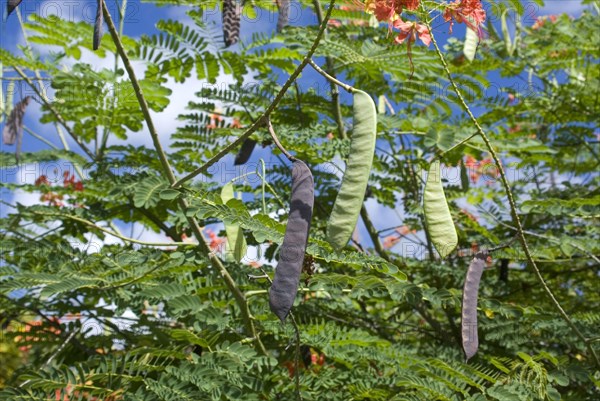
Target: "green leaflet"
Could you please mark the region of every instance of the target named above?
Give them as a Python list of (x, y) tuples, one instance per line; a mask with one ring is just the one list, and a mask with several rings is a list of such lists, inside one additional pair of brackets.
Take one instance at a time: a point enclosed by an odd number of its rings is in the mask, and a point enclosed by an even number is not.
[(458, 241), (457, 235), (444, 192), (441, 179), (440, 161), (433, 161), (430, 166), (424, 192), (424, 211), (427, 224), (427, 228), (432, 241), (436, 249), (439, 253), (442, 259), (452, 252), (457, 245)]
[(340, 189), (333, 208), (327, 227), (327, 239), (336, 250), (345, 246), (350, 238), (356, 225), (363, 202), (374, 155), (376, 139), (376, 107), (371, 97), (363, 91), (355, 90), (354, 94), (353, 117), (354, 118), (352, 139), (348, 161)]
[[(238, 262), (240, 262), (247, 252), (247, 243), (239, 225), (224, 221), (225, 228), (227, 236), (229, 251), (233, 252), (234, 259)], [(234, 192), (233, 185), (230, 181), (222, 188), (221, 197), (223, 204), (226, 204), (229, 200), (234, 199)]]

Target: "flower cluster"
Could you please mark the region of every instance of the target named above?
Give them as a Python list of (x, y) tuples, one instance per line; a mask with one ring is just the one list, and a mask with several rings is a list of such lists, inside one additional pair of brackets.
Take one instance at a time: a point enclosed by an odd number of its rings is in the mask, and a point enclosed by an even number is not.
[[(49, 206), (53, 206), (60, 207), (64, 206), (63, 198), (63, 194), (58, 193), (51, 190), (51, 184), (46, 175), (41, 175), (35, 180), (34, 185), (41, 188), (42, 194), (40, 200), (43, 202), (47, 202)], [(82, 182), (75, 179), (75, 175), (65, 171), (63, 174), (63, 187), (71, 191), (80, 192), (84, 190), (84, 186)]]
[[(399, 31), (395, 39), (395, 43), (402, 43), (408, 39), (408, 46), (418, 38), (428, 47), (431, 41), (431, 34), (427, 26), (416, 21), (404, 21), (401, 17), (404, 11), (408, 11), (413, 13), (417, 12), (420, 6), (420, 0), (365, 0), (365, 10), (374, 15), (381, 22), (387, 22), (391, 33), (393, 27)], [(455, 0), (445, 5), (442, 15), (445, 21), (450, 23), (449, 30), (451, 34), (454, 22), (461, 23), (465, 23), (468, 27), (477, 32), (482, 37), (483, 33), (482, 26), (486, 18), (486, 13), (482, 5), (481, 0)]]
[(455, 1), (447, 5), (443, 13), (443, 17), (446, 22), (450, 22), (449, 32), (452, 33), (453, 22), (461, 23), (465, 23), (469, 28), (478, 33), (481, 38), (483, 36), (482, 25), (486, 18), (486, 13), (482, 6), (481, 0), (455, 0)]

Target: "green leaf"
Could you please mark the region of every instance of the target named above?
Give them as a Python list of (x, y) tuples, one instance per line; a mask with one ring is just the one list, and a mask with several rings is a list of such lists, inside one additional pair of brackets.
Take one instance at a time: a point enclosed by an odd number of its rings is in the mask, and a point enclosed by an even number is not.
[(162, 190), (160, 193), (160, 199), (167, 200), (173, 200), (177, 198), (181, 195), (181, 192), (175, 189), (167, 188), (169, 189)]
[(134, 198), (134, 205), (139, 208), (150, 208), (156, 205), (160, 198), (159, 193), (169, 185), (159, 176), (153, 176), (147, 178), (139, 183), (135, 188)]

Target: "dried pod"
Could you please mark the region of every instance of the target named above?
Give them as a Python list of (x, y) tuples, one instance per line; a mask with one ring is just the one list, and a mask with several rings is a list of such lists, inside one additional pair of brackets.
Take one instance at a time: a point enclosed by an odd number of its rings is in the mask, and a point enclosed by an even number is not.
[(341, 186), (335, 201), (332, 212), (327, 225), (327, 239), (335, 249), (343, 248), (347, 243), (353, 233), (363, 204), (374, 155), (377, 131), (376, 108), (371, 96), (361, 90), (353, 90), (353, 126), (349, 157)]
[(242, 144), (241, 148), (236, 156), (234, 161), (234, 165), (241, 165), (246, 163), (250, 157), (256, 144), (256, 141), (248, 138)]
[(223, 0), (223, 30), (224, 40), (226, 47), (237, 43), (239, 39), (240, 29), (240, 20), (242, 9), (239, 3), (235, 0)]
[(93, 50), (97, 50), (99, 48), (103, 32), (103, 0), (97, 0), (97, 10), (94, 27), (93, 40)]
[(302, 270), (312, 216), (314, 200), (314, 185), (312, 173), (303, 161), (297, 160), (293, 162), (292, 181), (292, 189), (290, 205), (290, 212), (282, 246), (281, 246), (279, 262), (275, 271), (275, 276), (270, 291), (270, 308), (282, 321), (287, 317), (293, 305), (298, 288), (300, 276)]
[(285, 26), (287, 26), (289, 19), (290, 4), (290, 0), (278, 0), (277, 2), (279, 10), (279, 12), (277, 24), (277, 32), (281, 32)]
[(478, 252), (471, 262), (468, 269), (463, 289), (462, 308), (461, 322), (462, 342), (467, 362), (476, 353), (479, 346), (477, 326), (477, 315), (478, 293), (481, 276), (486, 264), (487, 252)]
[(23, 132), (23, 119), (26, 108), (31, 98), (27, 96), (14, 107), (7, 119), (3, 131), (3, 142), (7, 145), (12, 145), (16, 143), (16, 149), (15, 156), (18, 162), (21, 149)]
[(7, 5), (7, 17), (13, 12), (16, 7), (20, 4), (22, 0), (8, 0)]

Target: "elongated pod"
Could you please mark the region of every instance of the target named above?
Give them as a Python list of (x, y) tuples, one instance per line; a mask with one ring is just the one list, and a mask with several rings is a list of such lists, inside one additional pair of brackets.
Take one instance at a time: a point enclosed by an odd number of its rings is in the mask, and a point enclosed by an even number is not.
[[(237, 224), (225, 221), (224, 224), (227, 236), (229, 252), (232, 252), (234, 259), (238, 262), (240, 262), (246, 254), (247, 250), (247, 243), (243, 234), (242, 228)], [(221, 195), (222, 202), (225, 204), (230, 200), (234, 198), (234, 189), (233, 185), (230, 181), (222, 188)]]
[(242, 10), (240, 4), (235, 0), (223, 0), (223, 33), (225, 45), (227, 47), (238, 42), (240, 31), (240, 22)]
[(93, 50), (97, 50), (99, 48), (103, 32), (103, 4), (104, 0), (97, 0), (97, 11), (95, 19), (94, 29), (93, 36)]
[(22, 0), (8, 0), (7, 5), (7, 17), (13, 12), (16, 7), (20, 4)]
[(474, 356), (477, 351), (479, 343), (478, 339), (477, 322), (477, 315), (478, 293), (481, 276), (486, 264), (487, 252), (480, 252), (475, 255), (469, 266), (466, 277), (463, 290), (461, 322), (462, 342), (465, 355), (467, 360)]
[(349, 158), (340, 189), (333, 207), (327, 228), (327, 239), (336, 250), (345, 246), (350, 238), (355, 228), (363, 201), (373, 161), (376, 139), (376, 107), (371, 97), (365, 92), (358, 90), (354, 90), (353, 103), (353, 127)]
[(428, 232), (432, 242), (442, 259), (452, 252), (457, 245), (458, 239), (456, 231), (445, 195), (442, 183), (441, 176), (440, 161), (433, 161), (430, 166), (424, 192), (423, 203), (424, 201), (424, 212), (426, 220)]
[(282, 321), (286, 318), (292, 308), (297, 291), (305, 254), (312, 215), (314, 200), (314, 183), (311, 171), (302, 161), (298, 160), (293, 162), (292, 179), (292, 189), (290, 207), (290, 212), (282, 246), (281, 246), (279, 262), (275, 271), (275, 276), (270, 291), (270, 308)]
[(277, 2), (279, 9), (279, 14), (277, 24), (277, 32), (281, 32), (285, 26), (287, 26), (289, 19), (290, 4), (291, 0), (278, 0)]
[(23, 121), (25, 112), (30, 100), (30, 96), (26, 96), (24, 99), (14, 106), (5, 123), (2, 135), (4, 144), (9, 145), (15, 144), (16, 140), (16, 148), (15, 157), (18, 162), (21, 150), (23, 131)]
[(256, 144), (255, 140), (249, 138), (244, 141), (237, 155), (235, 156), (234, 165), (241, 165), (246, 163), (250, 157)]

